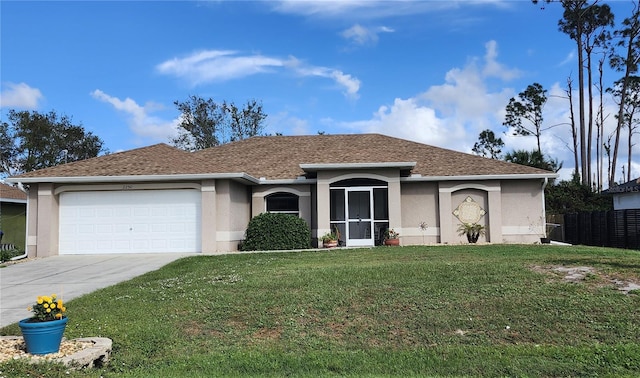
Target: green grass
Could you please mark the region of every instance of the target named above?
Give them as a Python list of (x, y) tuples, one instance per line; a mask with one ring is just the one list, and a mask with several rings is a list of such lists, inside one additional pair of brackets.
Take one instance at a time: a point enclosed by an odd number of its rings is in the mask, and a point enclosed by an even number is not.
[[(504, 376), (512, 377), (603, 376), (640, 376), (640, 294), (622, 294), (609, 281), (614, 278), (640, 282), (640, 252), (588, 247), (490, 245), (486, 246), (388, 247), (355, 250), (189, 257), (175, 262), (162, 269), (68, 302), (67, 338), (96, 336), (112, 338), (114, 345), (112, 359), (106, 367), (76, 373), (56, 365), (34, 366), (18, 362), (0, 364), (0, 376), (98, 377), (325, 376)], [(556, 266), (591, 266), (597, 270), (580, 283), (570, 283), (547, 268)], [(18, 326), (12, 325), (0, 330), (3, 335), (19, 334)]]

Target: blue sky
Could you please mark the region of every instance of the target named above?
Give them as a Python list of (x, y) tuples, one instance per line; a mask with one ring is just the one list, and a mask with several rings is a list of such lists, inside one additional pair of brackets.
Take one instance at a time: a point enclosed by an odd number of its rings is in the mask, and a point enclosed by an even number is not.
[[(61, 2), (1, 1), (0, 111), (4, 120), (8, 109), (55, 112), (72, 117), (72, 121), (99, 136), (111, 153), (167, 141), (174, 135), (179, 114), (173, 101), (184, 101), (191, 95), (242, 104), (251, 99), (261, 101), (268, 116), (265, 132), (285, 135), (359, 133), (380, 133), (470, 153), (482, 129), (491, 129), (506, 142), (506, 150), (535, 148), (535, 138), (503, 135), (504, 110), (510, 98), (535, 82), (541, 83), (551, 96), (545, 110), (545, 122), (550, 125), (568, 122), (568, 103), (563, 97), (569, 74), (577, 84), (575, 44), (556, 27), (562, 12), (559, 4), (546, 5), (545, 9), (526, 0), (428, 1), (271, 1), (67, 1)], [(567, 179), (573, 167), (570, 130), (563, 125), (544, 132), (542, 151), (564, 162), (562, 177)], [(610, 2), (618, 23), (631, 13), (632, 1)], [(635, 158), (631, 173), (640, 177), (640, 159)], [(626, 142), (621, 145), (620, 165), (626, 163)], [(611, 83), (617, 75), (608, 71), (604, 83)]]

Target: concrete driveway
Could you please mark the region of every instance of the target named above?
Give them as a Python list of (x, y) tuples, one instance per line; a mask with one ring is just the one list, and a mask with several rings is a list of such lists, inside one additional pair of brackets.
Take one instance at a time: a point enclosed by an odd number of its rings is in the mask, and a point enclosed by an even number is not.
[(186, 256), (193, 256), (196, 254), (165, 254), (89, 255), (56, 256), (17, 263), (0, 269), (0, 328), (31, 316), (27, 308), (35, 302), (37, 296), (44, 295), (56, 294), (65, 301), (75, 298), (102, 288), (107, 287), (157, 269), (173, 261)]

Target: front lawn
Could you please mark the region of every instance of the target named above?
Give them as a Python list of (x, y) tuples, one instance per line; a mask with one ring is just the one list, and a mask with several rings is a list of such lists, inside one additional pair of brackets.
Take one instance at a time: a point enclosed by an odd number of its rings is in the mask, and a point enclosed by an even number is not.
[[(0, 376), (96, 377), (327, 376), (636, 376), (640, 375), (640, 296), (637, 290), (627, 294), (617, 289), (614, 281), (640, 283), (640, 252), (587, 247), (487, 245), (483, 246), (384, 247), (371, 249), (325, 250), (314, 252), (196, 256), (179, 260), (159, 270), (68, 302), (67, 338), (96, 336), (112, 338), (114, 345), (112, 359), (106, 367), (77, 373), (58, 366), (34, 366), (18, 362), (0, 363)], [(591, 267), (584, 276), (568, 281), (558, 267)], [(17, 324), (1, 329), (1, 335), (19, 335)]]

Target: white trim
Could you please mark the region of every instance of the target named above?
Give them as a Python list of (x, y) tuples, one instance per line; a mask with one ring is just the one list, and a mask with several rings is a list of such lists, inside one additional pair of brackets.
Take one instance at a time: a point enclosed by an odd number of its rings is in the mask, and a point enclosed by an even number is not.
[(308, 164), (299, 164), (300, 168), (306, 171), (335, 170), (358, 169), (376, 169), (387, 168), (408, 169), (412, 169), (416, 166), (417, 162), (372, 162), (368, 163), (330, 163)]
[(482, 190), (488, 192), (501, 192), (501, 186), (490, 186), (471, 182), (473, 183), (465, 183), (459, 184), (450, 188), (439, 188), (439, 193), (451, 193), (462, 190), (467, 189), (475, 189)]
[(546, 179), (553, 179), (559, 177), (559, 175), (555, 173), (550, 173), (548, 174), (509, 174), (487, 175), (476, 175), (454, 176), (422, 176), (400, 177), (401, 181), (452, 181), (470, 181), (493, 180), (515, 180)]
[[(341, 181), (345, 180), (354, 179), (374, 179), (388, 183), (395, 182), (399, 181), (397, 177), (391, 177), (377, 174), (369, 173), (349, 173), (327, 179), (321, 180), (323, 182), (331, 184)], [(338, 188), (337, 186), (332, 188)]]
[(31, 183), (101, 183), (126, 182), (138, 182), (161, 181), (192, 180), (219, 179), (232, 179), (245, 180), (255, 184), (261, 183), (258, 179), (245, 173), (211, 173), (209, 174), (203, 174), (149, 175), (106, 176), (81, 176), (59, 177), (23, 177), (7, 178), (6, 181), (12, 183), (22, 182), (26, 184)]
[(6, 198), (0, 198), (0, 202), (5, 203), (9, 203), (26, 204), (27, 202), (27, 200), (16, 199)]
[(53, 195), (50, 189), (48, 188), (46, 188), (46, 189), (41, 186), (38, 186), (38, 190), (37, 193), (38, 197), (45, 196), (49, 196)]
[(540, 236), (540, 233), (536, 232), (536, 230), (529, 226), (502, 226), (502, 234), (503, 236), (508, 235), (533, 235)]
[(258, 180), (260, 185), (286, 185), (307, 184), (313, 184), (317, 183), (317, 179), (313, 178), (312, 179), (308, 178), (300, 177), (300, 176), (294, 179), (274, 179), (272, 180), (262, 177)]
[[(189, 180), (230, 179), (246, 181), (252, 184), (267, 185), (316, 184), (318, 179), (301, 178), (269, 180), (265, 178), (257, 178), (242, 172), (237, 173), (215, 173), (193, 174), (161, 175), (102, 176), (39, 177), (9, 177), (4, 180), (10, 183), (22, 182), (26, 184), (41, 183), (93, 183), (102, 182), (106, 183), (117, 182), (138, 182), (161, 181)], [(457, 176), (431, 176), (413, 175), (409, 177), (400, 177), (400, 182), (441, 181), (471, 181), (494, 180), (520, 180), (543, 179), (554, 179), (559, 177), (557, 173), (530, 173), (524, 174), (475, 175)], [(415, 167), (415, 163), (407, 162), (405, 163), (363, 163), (341, 164), (299, 164), (302, 169), (332, 170), (359, 169), (402, 168), (409, 169)]]
[(238, 241), (244, 239), (245, 233), (244, 231), (217, 231), (216, 234), (216, 238), (218, 242), (227, 242)]
[[(22, 182), (26, 184), (33, 183), (95, 183), (165, 181), (182, 180), (227, 179), (245, 180), (252, 184), (265, 185), (316, 184), (318, 179), (299, 178), (291, 179), (277, 179), (271, 180), (264, 178), (259, 179), (245, 173), (213, 173), (209, 174), (188, 174), (166, 175), (143, 175), (121, 176), (84, 176), (62, 177), (24, 177), (6, 178), (5, 182), (14, 183)], [(519, 180), (542, 179), (554, 179), (560, 176), (555, 173), (547, 174), (511, 174), (489, 175), (443, 176), (431, 176), (413, 175), (409, 177), (399, 177), (400, 182), (472, 181), (489, 180)], [(335, 164), (335, 169), (398, 168), (397, 163), (388, 163), (392, 165), (385, 167), (378, 163), (361, 163), (359, 167), (350, 167), (346, 164)]]
[(201, 185), (196, 183), (160, 183), (158, 184), (132, 184), (120, 185), (116, 184), (104, 185), (64, 185), (55, 189), (54, 194), (57, 195), (64, 192), (81, 191), (117, 191), (140, 190), (155, 190), (178, 189), (190, 189), (201, 190)]
[(263, 192), (254, 192), (252, 195), (253, 198), (264, 198), (270, 195), (278, 193), (282, 193), (282, 192), (296, 195), (299, 197), (310, 197), (312, 192), (302, 191), (297, 189), (286, 187), (279, 187), (277, 188), (273, 188)]
[(410, 237), (431, 236), (440, 236), (440, 227), (427, 227), (424, 232), (420, 227), (404, 227), (400, 229), (394, 229), (399, 232), (401, 237), (404, 236)]

